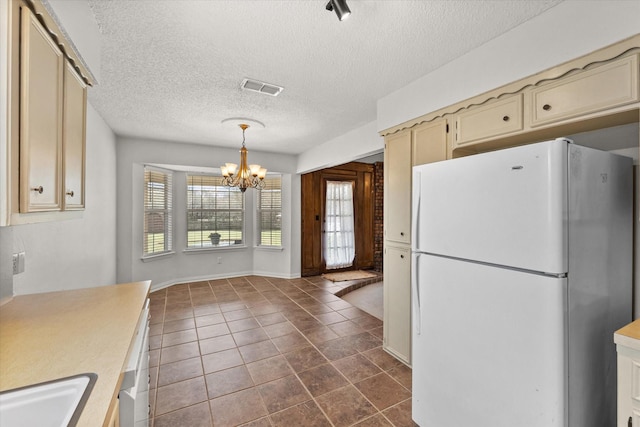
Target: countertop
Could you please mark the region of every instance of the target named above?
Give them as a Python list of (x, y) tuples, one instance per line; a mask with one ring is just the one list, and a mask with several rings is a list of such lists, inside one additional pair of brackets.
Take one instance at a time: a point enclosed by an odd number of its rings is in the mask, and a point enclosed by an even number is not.
[(614, 340), (616, 344), (620, 344), (640, 350), (640, 319), (638, 319), (625, 326), (615, 332), (614, 336)]
[(103, 425), (117, 396), (122, 379), (122, 372), (144, 303), (149, 293), (150, 280), (125, 284), (19, 296), (0, 307), (0, 391), (90, 372), (99, 375), (81, 415), (78, 426), (94, 427)]

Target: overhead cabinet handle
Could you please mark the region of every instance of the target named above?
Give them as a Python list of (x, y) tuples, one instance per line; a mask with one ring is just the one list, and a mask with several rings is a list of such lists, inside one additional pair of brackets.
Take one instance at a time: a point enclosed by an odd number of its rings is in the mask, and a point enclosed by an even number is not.
[(546, 111), (552, 110), (550, 109), (552, 108), (551, 105), (547, 104), (546, 104), (544, 105), (543, 105), (542, 109)]
[(40, 194), (42, 194), (44, 190), (43, 186), (38, 186), (40, 187), (36, 187), (32, 188), (32, 191), (34, 191)]

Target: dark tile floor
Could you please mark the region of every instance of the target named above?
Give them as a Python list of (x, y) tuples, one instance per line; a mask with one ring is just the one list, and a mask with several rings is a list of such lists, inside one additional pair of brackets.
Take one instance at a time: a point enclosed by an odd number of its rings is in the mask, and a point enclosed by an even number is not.
[(250, 426), (415, 426), (411, 419), (411, 370), (381, 349), (382, 322), (335, 296), (337, 285), (320, 277), (287, 280), (256, 276), (175, 285), (151, 294), (151, 402), (154, 427)]

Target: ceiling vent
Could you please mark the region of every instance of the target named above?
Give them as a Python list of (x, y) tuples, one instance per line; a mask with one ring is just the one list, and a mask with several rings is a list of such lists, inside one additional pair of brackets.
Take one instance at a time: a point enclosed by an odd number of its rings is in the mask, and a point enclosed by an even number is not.
[(255, 80), (246, 78), (242, 82), (241, 89), (246, 90), (257, 92), (273, 96), (277, 96), (284, 88), (279, 86)]

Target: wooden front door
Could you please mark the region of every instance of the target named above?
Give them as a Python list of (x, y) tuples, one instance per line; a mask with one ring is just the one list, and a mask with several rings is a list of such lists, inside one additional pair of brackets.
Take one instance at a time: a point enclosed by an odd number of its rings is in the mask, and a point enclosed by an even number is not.
[(327, 272), (325, 258), (323, 252), (323, 238), (325, 210), (326, 181), (353, 181), (355, 240), (355, 257), (352, 266), (344, 270), (353, 269), (374, 268), (374, 168), (371, 164), (352, 162), (347, 164), (302, 175), (301, 181), (302, 219), (301, 247), (302, 251), (302, 276), (318, 275)]

